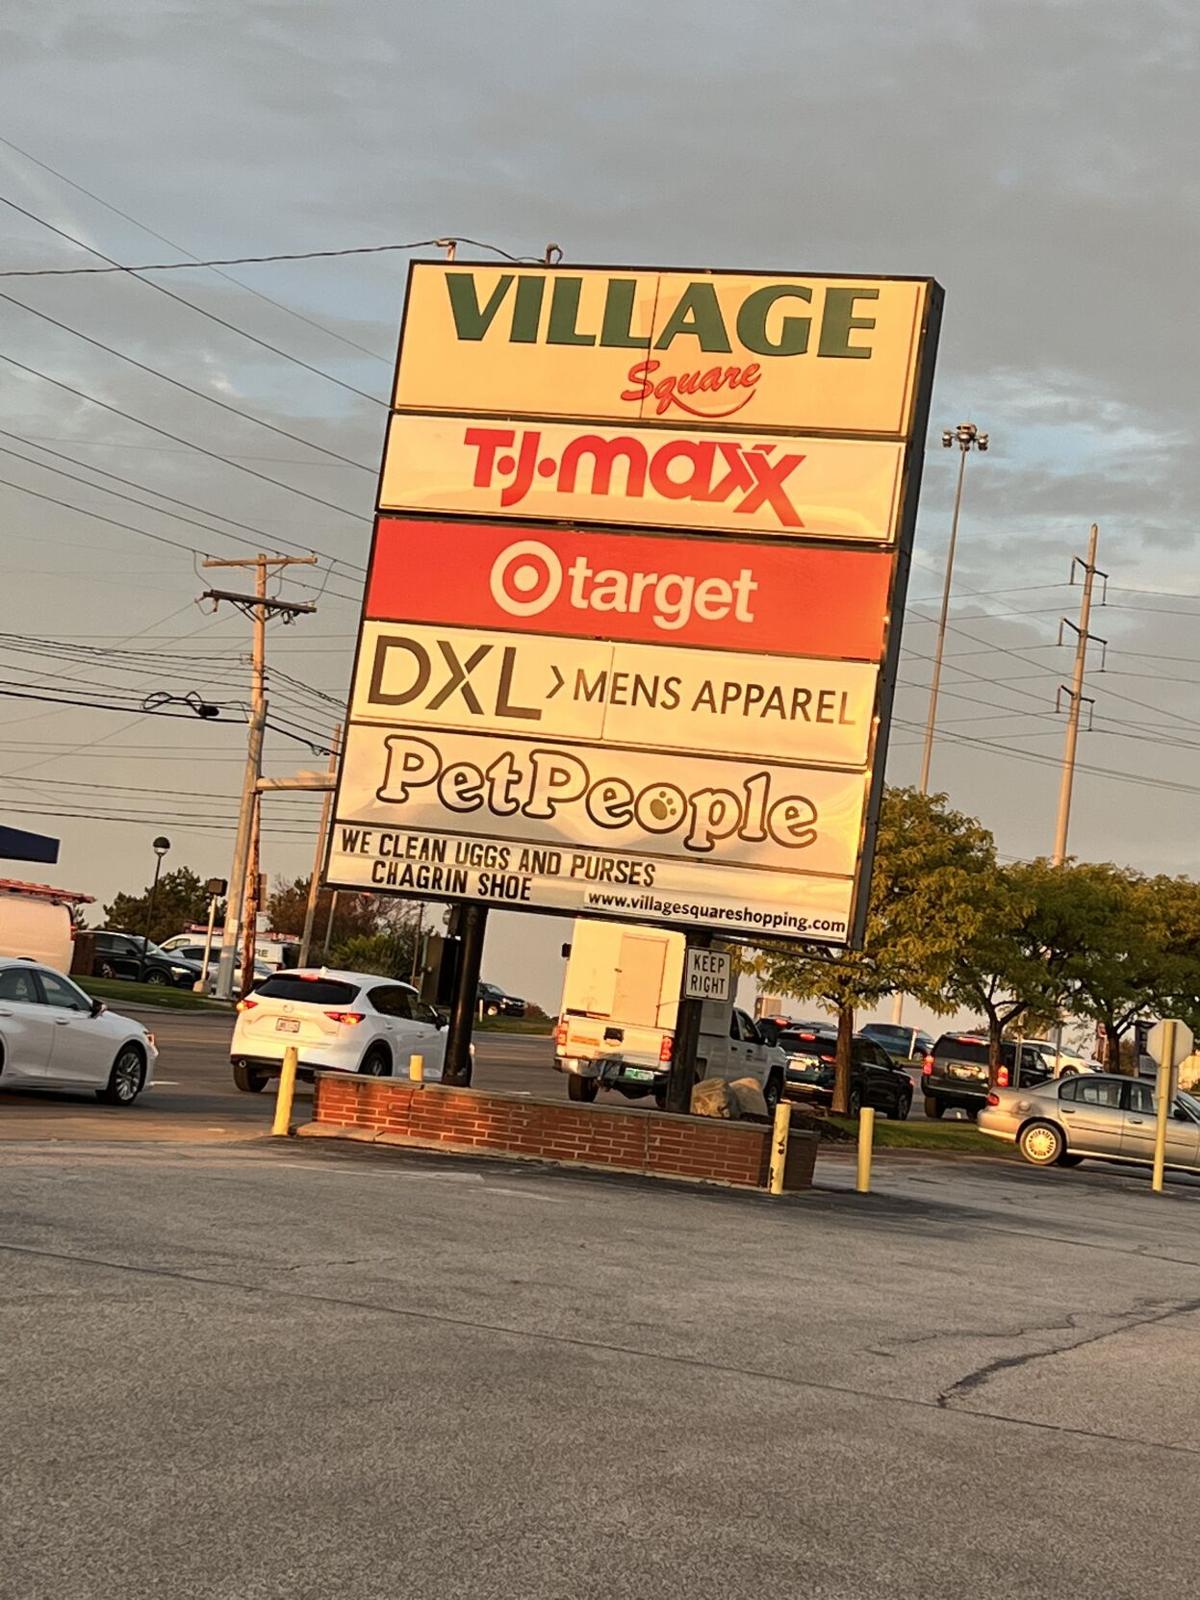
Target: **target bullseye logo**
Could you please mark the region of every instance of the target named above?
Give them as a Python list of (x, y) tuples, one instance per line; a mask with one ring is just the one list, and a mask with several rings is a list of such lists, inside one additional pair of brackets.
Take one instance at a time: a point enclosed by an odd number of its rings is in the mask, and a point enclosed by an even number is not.
[(562, 565), (555, 553), (544, 543), (534, 540), (524, 540), (506, 547), (497, 557), (491, 569), (490, 588), (492, 598), (499, 607), (510, 615), (526, 617), (539, 614), (553, 603), (561, 591), (563, 579)]

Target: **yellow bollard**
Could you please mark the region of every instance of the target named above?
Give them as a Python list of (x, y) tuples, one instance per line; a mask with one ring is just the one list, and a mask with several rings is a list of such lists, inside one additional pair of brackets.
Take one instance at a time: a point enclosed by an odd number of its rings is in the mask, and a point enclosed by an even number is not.
[(1163, 1193), (1166, 1143), (1169, 1118), (1173, 1102), (1172, 1088), (1176, 1032), (1176, 1018), (1161, 1021), (1161, 1052), (1156, 1081), (1156, 1123), (1152, 1170), (1152, 1192)]
[(424, 1063), (423, 1056), (417, 1052), (410, 1056), (409, 1069), (409, 1078), (414, 1083), (424, 1083)]
[(783, 1193), (785, 1170), (790, 1130), (791, 1106), (787, 1100), (781, 1099), (776, 1107), (773, 1125), (769, 1174), (769, 1191), (773, 1196)]
[(279, 1079), (272, 1131), (273, 1136), (286, 1136), (290, 1130), (290, 1123), (298, 1062), (298, 1049), (294, 1046), (288, 1046), (285, 1050)]
[(870, 1193), (870, 1186), (875, 1110), (867, 1105), (860, 1108), (857, 1156), (857, 1169), (856, 1190), (860, 1193)]

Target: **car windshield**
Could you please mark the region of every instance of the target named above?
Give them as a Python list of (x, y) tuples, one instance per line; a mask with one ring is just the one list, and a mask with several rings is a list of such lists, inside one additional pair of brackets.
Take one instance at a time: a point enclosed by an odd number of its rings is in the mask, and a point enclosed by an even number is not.
[(308, 977), (279, 974), (273, 974), (256, 987), (255, 994), (260, 999), (271, 999), (313, 1004), (342, 1006), (350, 1004), (359, 995), (359, 985), (318, 976)]

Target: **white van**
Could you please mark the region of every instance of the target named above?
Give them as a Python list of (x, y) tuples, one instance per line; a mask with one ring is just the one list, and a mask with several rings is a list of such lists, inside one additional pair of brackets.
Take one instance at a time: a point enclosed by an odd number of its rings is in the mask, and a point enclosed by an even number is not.
[(19, 959), (24, 957), (63, 972), (69, 972), (72, 962), (73, 939), (70, 906), (77, 901), (88, 902), (91, 897), (77, 896), (42, 885), (6, 881), (0, 885), (0, 955)]
[[(555, 1069), (567, 1074), (571, 1100), (593, 1101), (601, 1089), (637, 1099), (649, 1093), (664, 1105), (678, 1012), (686, 943), (684, 934), (642, 925), (579, 919), (570, 946), (556, 1036)], [(772, 1110), (782, 1093), (786, 1063), (783, 1051), (765, 1042), (751, 1018), (730, 1002), (705, 1001), (702, 1005), (697, 1077), (755, 1078)]]

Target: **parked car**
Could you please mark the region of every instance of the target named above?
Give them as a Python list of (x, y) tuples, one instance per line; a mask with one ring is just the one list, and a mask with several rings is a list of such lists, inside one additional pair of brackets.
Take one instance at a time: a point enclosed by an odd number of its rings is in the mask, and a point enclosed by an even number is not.
[[(973, 1119), (984, 1108), (990, 1088), (989, 1040), (978, 1034), (945, 1033), (941, 1036), (921, 1064), (925, 1114), (932, 1118), (941, 1118), (948, 1109), (961, 1108)], [(1053, 1075), (1053, 1052), (1047, 1057), (1046, 1051), (1036, 1043), (1005, 1040), (1001, 1048), (1000, 1086), (1027, 1087), (1044, 1081)]]
[(152, 1082), (157, 1058), (154, 1037), (139, 1023), (108, 1010), (102, 1001), (92, 999), (68, 977), (52, 968), (25, 960), (0, 958), (0, 1088), (92, 1089), (106, 1103), (129, 1107)]
[(1047, 1057), (1052, 1067), (1052, 1075), (1056, 1077), (1068, 1076), (1078, 1073), (1100, 1073), (1105, 1070), (1103, 1064), (1094, 1058), (1088, 1057), (1065, 1046), (1056, 1046), (1053, 1040), (1037, 1039), (1026, 1039), (1024, 1043), (1034, 1046)]
[[(205, 946), (201, 944), (173, 944), (171, 954), (180, 960), (195, 963), (197, 969), (196, 978), (204, 968)], [(215, 993), (218, 962), (221, 948), (215, 945), (209, 950), (207, 992)], [(253, 967), (252, 987), (256, 987), (277, 970), (256, 960)], [(235, 969), (239, 983), (242, 970), (240, 958)]]
[(780, 1014), (773, 1014), (756, 1019), (756, 1024), (763, 1039), (767, 1044), (777, 1044), (780, 1034), (789, 1030), (820, 1029), (829, 1025), (825, 1019), (816, 1020), (800, 1019)]
[[(891, 1119), (906, 1120), (912, 1107), (913, 1087), (908, 1074), (872, 1039), (856, 1033), (851, 1045), (850, 1115), (856, 1115), (864, 1104), (883, 1110)], [(832, 1026), (784, 1031), (777, 1042), (786, 1057), (785, 1081), (787, 1096), (828, 1106), (832, 1103), (836, 1072), (837, 1032)]]
[(893, 1023), (869, 1023), (860, 1030), (862, 1035), (880, 1045), (894, 1062), (919, 1069), (925, 1056), (933, 1051), (935, 1042), (931, 1035), (921, 1029)]
[(299, 1076), (310, 1080), (315, 1069), (327, 1069), (381, 1076), (406, 1074), (411, 1054), (423, 1055), (426, 1079), (438, 1081), (442, 1075), (446, 1041), (441, 1017), (410, 985), (372, 975), (327, 969), (302, 969), (272, 973), (239, 1003), (230, 1050), (235, 1086), (246, 1092), (261, 1092), (272, 1075), (277, 1077), (286, 1047), (293, 1045), (299, 1049)]
[[(1141, 1165), (1152, 1164), (1156, 1126), (1156, 1090), (1146, 1081), (1113, 1074), (1073, 1075), (1030, 1088), (992, 1089), (977, 1121), (980, 1132), (1015, 1145), (1024, 1159), (1037, 1166), (1076, 1165), (1088, 1157)], [(1167, 1126), (1166, 1166), (1182, 1171), (1200, 1171), (1200, 1100), (1182, 1091), (1175, 1096)]]
[(524, 999), (511, 995), (496, 985), (480, 981), (477, 991), (478, 1004), (486, 1016), (507, 1016), (523, 1018), (526, 1014), (527, 1004)]
[(93, 936), (95, 943), (94, 971), (96, 976), (108, 979), (118, 978), (184, 988), (191, 988), (201, 976), (201, 964), (183, 958), (176, 952), (168, 952), (151, 942), (146, 944), (143, 958), (143, 939), (139, 936), (108, 930), (96, 930)]

